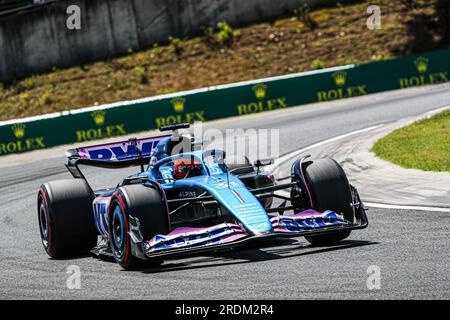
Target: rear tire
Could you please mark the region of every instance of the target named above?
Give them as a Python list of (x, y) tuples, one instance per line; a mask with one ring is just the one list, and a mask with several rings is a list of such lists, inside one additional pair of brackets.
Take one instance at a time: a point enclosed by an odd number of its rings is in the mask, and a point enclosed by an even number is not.
[[(321, 212), (327, 210), (331, 210), (339, 214), (344, 214), (344, 217), (347, 221), (354, 222), (355, 216), (353, 207), (351, 206), (352, 200), (350, 185), (343, 169), (335, 160), (328, 158), (324, 158), (313, 162), (308, 166), (305, 171), (307, 182), (312, 193), (314, 204), (314, 209)], [(334, 243), (342, 240), (348, 237), (352, 231), (345, 230), (323, 235), (311, 236), (305, 237), (307, 241), (314, 245), (321, 245)]]
[(97, 243), (97, 234), (94, 223), (94, 219), (92, 206), (93, 196), (90, 189), (85, 180), (79, 179), (67, 179), (43, 184), (38, 192), (38, 218), (42, 243), (48, 255), (53, 258), (66, 258), (88, 253)]
[(130, 270), (147, 266), (156, 267), (161, 265), (164, 260), (160, 259), (142, 260), (132, 255), (131, 250), (131, 239), (128, 233), (130, 228), (129, 219), (130, 215), (139, 220), (140, 228), (144, 242), (148, 241), (158, 234), (169, 234), (169, 220), (160, 194), (156, 189), (139, 185), (128, 185), (120, 188), (114, 193), (111, 201), (109, 217), (111, 250), (116, 261), (125, 269)]

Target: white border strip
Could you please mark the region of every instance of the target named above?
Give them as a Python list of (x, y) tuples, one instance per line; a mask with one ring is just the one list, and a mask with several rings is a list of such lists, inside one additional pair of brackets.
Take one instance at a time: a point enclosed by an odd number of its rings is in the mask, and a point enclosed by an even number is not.
[(450, 109), (450, 105), (448, 105), (434, 110), (428, 111), (424, 116), (425, 118), (430, 117), (436, 114), (446, 110), (449, 109)]
[(25, 118), (8, 120), (0, 122), (0, 126), (11, 125), (18, 123), (25, 123), (40, 120), (55, 118), (63, 116), (108, 109), (141, 103), (149, 102), (178, 97), (219, 90), (233, 88), (241, 86), (289, 79), (293, 78), (325, 73), (330, 72), (350, 69), (356, 67), (355, 63), (350, 65), (335, 67), (324, 69), (291, 74), (254, 80), (245, 81), (234, 83), (208, 87), (186, 91), (149, 97), (140, 99), (115, 102), (114, 103), (88, 107), (66, 111), (58, 112)]
[(385, 125), (381, 124), (354, 131), (338, 136), (322, 141), (293, 152), (287, 154), (277, 159), (273, 165), (265, 167), (267, 170), (271, 172), (275, 171), (281, 165), (285, 162), (292, 158), (301, 154), (309, 150), (326, 144), (332, 142), (346, 138), (350, 136), (362, 133), (369, 131), (374, 130)]
[[(373, 130), (384, 126), (384, 124), (381, 124), (358, 130), (351, 132), (338, 136), (319, 142), (301, 149), (287, 154), (279, 158), (272, 166), (268, 166), (267, 169), (270, 172), (274, 172), (278, 167), (292, 158), (301, 154), (309, 150), (326, 144), (332, 142), (357, 134)], [(450, 212), (450, 208), (442, 207), (414, 206), (416, 205), (399, 205), (387, 204), (372, 202), (362, 202), (368, 207), (389, 209), (408, 210), (428, 211), (435, 212)], [(446, 106), (425, 113), (425, 117), (430, 117), (440, 112), (450, 108), (450, 106)], [(285, 191), (280, 191), (279, 193), (283, 194)]]
[[(276, 160), (272, 166), (266, 167), (270, 170), (274, 170), (278, 168), (282, 164), (290, 159), (303, 153), (309, 150), (326, 144), (332, 142), (342, 139), (346, 138), (353, 135), (358, 134), (377, 129), (385, 125), (386, 124), (377, 125), (362, 129), (351, 132), (338, 136), (319, 142), (296, 151), (294, 151), (283, 156)], [(423, 116), (418, 116), (421, 118), (414, 121), (418, 121), (424, 118), (432, 117), (432, 116), (445, 110), (450, 109), (450, 105), (443, 107), (426, 112)]]
[[(386, 204), (382, 203), (370, 202), (363, 201), (363, 205), (366, 207), (373, 208), (385, 209), (408, 210), (426, 211), (433, 212), (450, 212), (450, 208), (446, 207), (430, 207), (426, 206), (406, 205), (402, 205)], [(284, 190), (281, 190), (276, 192), (277, 194), (285, 196), (290, 196), (290, 193)]]
[(363, 202), (364, 205), (368, 207), (379, 208), (389, 209), (410, 210), (426, 211), (441, 212), (450, 212), (450, 208), (440, 207), (415, 206), (413, 205), (395, 205), (379, 203), (367, 202)]

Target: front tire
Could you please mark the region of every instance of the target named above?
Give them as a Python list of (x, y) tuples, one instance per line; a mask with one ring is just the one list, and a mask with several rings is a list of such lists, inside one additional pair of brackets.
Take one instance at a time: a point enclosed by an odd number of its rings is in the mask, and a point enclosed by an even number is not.
[(85, 180), (79, 179), (67, 179), (43, 184), (40, 189), (38, 195), (38, 219), (42, 243), (48, 255), (53, 258), (66, 258), (88, 253), (97, 243), (97, 234), (94, 223), (94, 219), (92, 206), (93, 196), (90, 189)]
[[(354, 222), (355, 216), (354, 210), (352, 206), (352, 196), (349, 182), (343, 169), (335, 160), (328, 158), (324, 158), (313, 162), (306, 167), (305, 173), (308, 185), (312, 193), (314, 204), (314, 209), (320, 212), (327, 210), (331, 210), (339, 214), (343, 213), (344, 217), (347, 221)], [(307, 241), (314, 245), (320, 245), (331, 244), (345, 239), (351, 234), (350, 229), (322, 235), (304, 237)]]
[(112, 252), (115, 259), (124, 269), (130, 270), (146, 266), (156, 267), (162, 264), (163, 259), (142, 260), (132, 255), (131, 248), (131, 238), (129, 234), (130, 222), (129, 224), (130, 215), (139, 220), (140, 228), (144, 242), (148, 241), (158, 234), (165, 234), (169, 233), (169, 221), (161, 196), (157, 190), (143, 185), (129, 185), (119, 188), (114, 194), (111, 201), (109, 217), (110, 217), (110, 243)]

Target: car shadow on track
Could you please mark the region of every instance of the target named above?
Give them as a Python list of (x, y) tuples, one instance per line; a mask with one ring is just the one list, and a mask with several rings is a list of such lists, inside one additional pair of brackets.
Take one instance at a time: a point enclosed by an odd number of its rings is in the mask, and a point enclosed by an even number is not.
[(275, 260), (324, 253), (332, 251), (349, 249), (357, 247), (379, 244), (378, 242), (355, 240), (347, 240), (331, 245), (314, 246), (299, 242), (292, 239), (276, 239), (257, 246), (253, 245), (230, 251), (211, 254), (202, 256), (197, 258), (191, 258), (187, 261), (178, 262), (175, 260), (167, 260), (161, 267), (136, 270), (136, 271), (148, 274), (205, 268), (217, 267), (221, 266), (242, 264), (265, 261)]

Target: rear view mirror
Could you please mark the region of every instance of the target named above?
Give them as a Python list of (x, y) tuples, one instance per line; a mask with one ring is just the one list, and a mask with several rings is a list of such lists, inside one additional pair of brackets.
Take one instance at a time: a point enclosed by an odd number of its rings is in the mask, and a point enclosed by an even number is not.
[(274, 159), (272, 158), (267, 158), (263, 159), (259, 159), (254, 162), (254, 166), (259, 167), (266, 166), (270, 165), (274, 163)]

